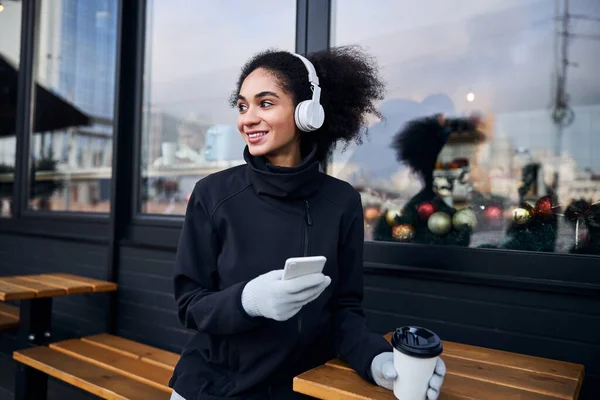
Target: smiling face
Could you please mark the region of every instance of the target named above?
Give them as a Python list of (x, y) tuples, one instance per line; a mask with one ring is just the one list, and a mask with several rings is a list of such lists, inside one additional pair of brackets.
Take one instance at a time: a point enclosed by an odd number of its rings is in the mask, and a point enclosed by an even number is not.
[(265, 156), (269, 162), (275, 165), (291, 167), (300, 164), (301, 160), (300, 149), (300, 134), (296, 127), (294, 119), (295, 104), (291, 95), (283, 90), (277, 77), (271, 72), (263, 68), (258, 68), (248, 75), (242, 83), (238, 97), (237, 106), (239, 113), (237, 125), (240, 132), (248, 145), (249, 151), (253, 156)]

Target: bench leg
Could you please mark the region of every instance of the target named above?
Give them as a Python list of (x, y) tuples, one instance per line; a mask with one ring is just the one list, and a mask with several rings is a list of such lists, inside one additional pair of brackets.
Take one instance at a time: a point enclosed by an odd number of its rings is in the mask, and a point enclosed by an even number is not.
[[(17, 336), (17, 345), (18, 349), (24, 349), (30, 347), (44, 345), (50, 341), (51, 335), (52, 298), (41, 298), (21, 301), (20, 308), (20, 324)], [(15, 379), (15, 400), (42, 400), (47, 398), (47, 386), (48, 378), (47, 374), (35, 369), (19, 363)]]
[(17, 345), (20, 350), (32, 346), (45, 345), (50, 341), (51, 335), (52, 299), (53, 298), (39, 298), (37, 299), (25, 300), (21, 301), (20, 308), (20, 324), (17, 336)]
[(48, 375), (40, 371), (19, 363), (15, 385), (15, 400), (45, 400), (47, 397), (47, 391)]

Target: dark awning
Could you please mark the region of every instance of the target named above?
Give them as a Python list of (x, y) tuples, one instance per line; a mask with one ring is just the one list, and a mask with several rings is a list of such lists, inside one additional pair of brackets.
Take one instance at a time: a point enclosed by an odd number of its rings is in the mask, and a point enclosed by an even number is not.
[[(33, 132), (44, 132), (57, 130), (69, 127), (90, 125), (90, 118), (76, 107), (70, 103), (36, 83), (35, 88), (35, 102), (34, 113)], [(14, 135), (16, 111), (18, 71), (16, 67), (0, 53), (0, 137), (5, 136)]]

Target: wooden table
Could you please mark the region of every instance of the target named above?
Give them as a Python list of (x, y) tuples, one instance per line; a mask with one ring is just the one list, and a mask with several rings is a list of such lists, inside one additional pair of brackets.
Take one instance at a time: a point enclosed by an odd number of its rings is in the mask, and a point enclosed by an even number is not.
[[(447, 367), (447, 373), (439, 400), (499, 400), (503, 399), (542, 400), (578, 399), (584, 374), (584, 367), (580, 365), (484, 348), (444, 341), (444, 351), (442, 355)], [(352, 399), (395, 400), (392, 392), (366, 382), (355, 372), (340, 360), (333, 360), (325, 364), (302, 374), (294, 379), (294, 390), (317, 398), (331, 400)], [(391, 334), (385, 336), (389, 341)]]
[[(117, 285), (112, 282), (103, 281), (69, 274), (57, 273), (50, 274), (0, 277), (0, 301), (9, 301), (20, 300), (19, 325), (16, 340), (16, 347), (20, 349), (48, 344), (51, 340), (52, 299), (58, 296), (89, 293), (112, 292), (117, 290)], [(24, 396), (20, 398), (29, 398), (32, 391), (46, 391), (47, 376), (26, 366), (21, 366), (17, 372), (15, 393)]]

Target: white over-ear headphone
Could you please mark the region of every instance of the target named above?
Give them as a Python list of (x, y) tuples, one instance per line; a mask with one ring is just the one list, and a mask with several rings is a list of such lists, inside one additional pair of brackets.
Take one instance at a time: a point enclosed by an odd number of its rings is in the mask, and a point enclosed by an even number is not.
[(295, 121), (297, 126), (301, 131), (308, 132), (314, 131), (318, 129), (323, 125), (325, 117), (324, 109), (320, 103), (320, 99), (321, 89), (319, 85), (319, 79), (312, 63), (304, 57), (298, 54), (292, 53), (302, 61), (308, 72), (308, 78), (311, 85), (312, 93), (312, 99), (303, 101), (296, 106), (295, 113)]

